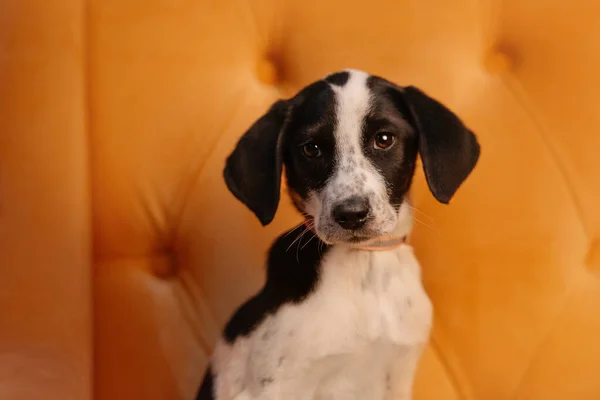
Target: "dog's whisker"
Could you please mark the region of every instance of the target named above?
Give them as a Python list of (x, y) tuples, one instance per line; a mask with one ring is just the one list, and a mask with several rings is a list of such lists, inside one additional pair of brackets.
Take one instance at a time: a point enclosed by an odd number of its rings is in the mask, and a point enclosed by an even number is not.
[(435, 222), (433, 217), (432, 217), (423, 211), (409, 204), (407, 204), (410, 209), (417, 212), (421, 213), (423, 216), (427, 218), (433, 223)]
[(430, 225), (424, 222), (413, 216), (412, 218), (417, 222), (430, 229), (431, 229), (438, 234), (440, 234), (439, 230), (433, 226)]
[(306, 230), (303, 231), (299, 233), (299, 234), (289, 246), (286, 250), (286, 252), (290, 250), (297, 242), (301, 240), (302, 236), (305, 234)]
[(299, 241), (302, 237), (308, 230), (306, 227), (296, 238), (288, 247), (286, 250), (286, 252), (290, 250), (294, 245), (297, 241)]
[(298, 229), (304, 226), (304, 222), (302, 222), (300, 223), (288, 232), (283, 236), (284, 238), (288, 236)]
[(316, 235), (314, 234), (312, 234), (312, 236), (302, 248), (303, 250), (315, 237), (316, 239)]
[(302, 237), (308, 232), (310, 232), (311, 231), (307, 229), (301, 234), (300, 239), (298, 242), (296, 253), (296, 260), (298, 264), (299, 262), (299, 254), (301, 243)]

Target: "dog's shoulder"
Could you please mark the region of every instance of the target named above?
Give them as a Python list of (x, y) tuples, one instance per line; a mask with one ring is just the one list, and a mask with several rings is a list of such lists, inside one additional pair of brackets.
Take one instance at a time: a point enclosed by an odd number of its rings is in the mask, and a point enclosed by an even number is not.
[(223, 335), (227, 343), (232, 343), (240, 336), (247, 336), (268, 316), (274, 314), (283, 304), (302, 302), (313, 290), (318, 280), (321, 261), (328, 250), (328, 246), (322, 242), (310, 232), (306, 233), (300, 230), (293, 230), (283, 234), (276, 239), (269, 250), (267, 265), (267, 281), (260, 291), (241, 306), (233, 315), (226, 326)]

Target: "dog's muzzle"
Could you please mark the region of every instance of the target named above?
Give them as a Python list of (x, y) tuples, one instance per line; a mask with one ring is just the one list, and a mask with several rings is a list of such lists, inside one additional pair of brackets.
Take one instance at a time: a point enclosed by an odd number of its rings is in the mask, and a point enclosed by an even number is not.
[[(408, 245), (408, 236), (400, 236), (386, 235), (384, 236), (380, 236), (361, 243), (346, 243), (351, 248), (366, 251), (386, 251), (395, 249), (403, 245)], [(312, 217), (307, 217), (304, 222), (304, 226), (316, 236), (318, 237), (314, 224), (314, 221)]]

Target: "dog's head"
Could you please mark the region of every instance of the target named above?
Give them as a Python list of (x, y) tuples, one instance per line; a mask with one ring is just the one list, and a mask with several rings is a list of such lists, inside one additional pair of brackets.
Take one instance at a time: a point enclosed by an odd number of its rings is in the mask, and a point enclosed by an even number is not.
[(271, 222), (279, 204), (281, 175), (284, 168), (291, 196), (298, 210), (313, 219), (317, 235), (326, 243), (359, 242), (394, 233), (407, 233), (412, 219), (407, 196), (414, 172), (417, 154), (420, 154), (428, 186), (438, 201), (447, 204), (475, 166), (481, 151), (475, 136), (450, 110), (415, 87), (400, 87), (382, 78), (352, 69), (332, 74), (306, 87), (291, 99), (277, 101), (242, 137), (227, 161), (224, 174), (228, 189), (255, 214), (264, 226)]

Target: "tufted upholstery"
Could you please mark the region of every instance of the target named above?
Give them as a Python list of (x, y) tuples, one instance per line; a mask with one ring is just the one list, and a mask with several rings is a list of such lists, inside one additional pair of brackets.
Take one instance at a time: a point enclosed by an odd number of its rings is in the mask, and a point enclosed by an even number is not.
[(243, 131), (276, 99), (331, 71), (347, 67), (361, 68), (404, 84), (417, 85), (453, 108), (479, 136), (484, 150), (477, 170), (449, 207), (435, 203), (419, 173), (414, 188), (417, 224), (413, 242), (423, 264), (424, 282), (436, 308), (433, 336), (420, 367), (416, 387), (416, 400), (600, 399), (600, 123), (596, 94), (600, 83), (600, 3), (594, 0), (375, 0), (371, 1), (187, 0), (3, 0), (0, 9), (0, 399), (70, 399), (129, 400), (190, 399), (200, 381), (208, 355), (231, 310), (261, 285), (263, 255), (273, 236), (299, 220), (286, 200), (272, 226), (265, 228), (227, 192), (221, 178), (223, 160)]

